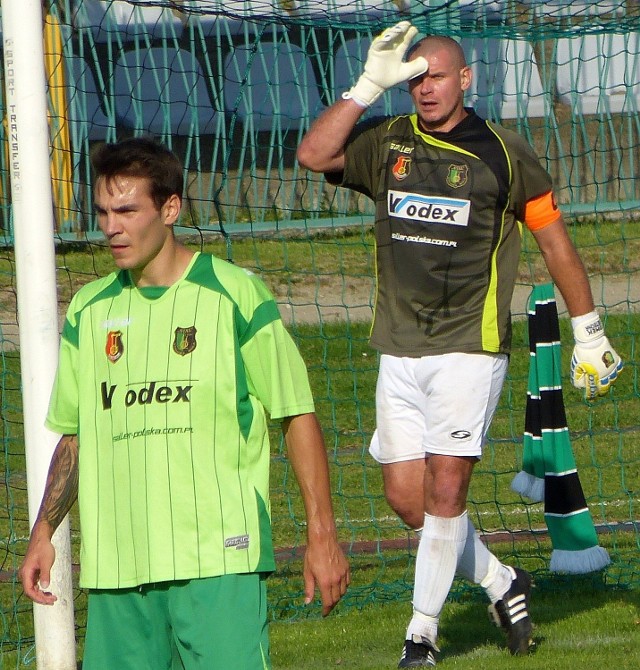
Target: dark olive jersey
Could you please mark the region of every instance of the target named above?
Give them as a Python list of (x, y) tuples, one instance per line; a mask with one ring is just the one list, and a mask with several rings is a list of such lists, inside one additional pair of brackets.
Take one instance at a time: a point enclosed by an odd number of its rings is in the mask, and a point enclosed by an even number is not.
[(511, 335), (510, 306), (518, 266), (523, 220), (527, 201), (551, 191), (551, 179), (530, 146), (520, 135), (484, 120), (471, 112), (452, 132), (426, 134), (419, 129), (416, 115), (393, 117), (356, 132), (347, 145), (344, 173), (326, 175), (330, 181), (366, 194), (375, 201), (375, 226), (378, 287), (371, 342), (382, 353), (410, 357), (457, 352), (509, 352)]

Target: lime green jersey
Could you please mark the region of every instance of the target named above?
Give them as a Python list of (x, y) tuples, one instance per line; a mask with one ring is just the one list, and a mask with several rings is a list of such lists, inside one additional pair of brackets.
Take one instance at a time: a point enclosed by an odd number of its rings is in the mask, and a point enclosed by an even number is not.
[(264, 284), (251, 273), (210, 255), (196, 254), (181, 279), (153, 300), (134, 287), (126, 270), (85, 285), (71, 300), (62, 334), (59, 363), (46, 424), (52, 431), (79, 436), (79, 502), (81, 533), (81, 586), (89, 588), (124, 588), (154, 582), (273, 570), (274, 566), (268, 491), (270, 461), (267, 416), (277, 419), (315, 411), (305, 366), (281, 320), (276, 303)]

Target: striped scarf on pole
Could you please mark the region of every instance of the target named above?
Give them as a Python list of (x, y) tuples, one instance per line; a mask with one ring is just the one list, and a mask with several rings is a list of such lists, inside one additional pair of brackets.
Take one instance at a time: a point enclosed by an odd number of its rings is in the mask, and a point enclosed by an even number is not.
[(571, 445), (562, 392), (561, 367), (561, 350), (559, 324), (553, 283), (534, 286), (529, 302), (528, 314), (530, 359), (523, 445), (523, 470), (515, 476), (511, 486), (514, 491), (536, 502), (544, 500), (544, 515), (553, 548), (550, 564), (550, 571), (580, 574), (603, 569), (610, 561), (607, 551), (598, 545), (598, 538), (579, 478)]

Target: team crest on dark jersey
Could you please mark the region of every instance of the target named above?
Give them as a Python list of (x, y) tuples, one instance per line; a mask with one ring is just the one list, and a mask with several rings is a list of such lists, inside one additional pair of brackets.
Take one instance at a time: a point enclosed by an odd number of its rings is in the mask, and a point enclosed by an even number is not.
[(119, 331), (108, 331), (107, 336), (105, 350), (108, 359), (113, 363), (117, 362), (122, 356), (124, 352), (124, 345), (122, 339), (122, 331), (118, 330)]
[(179, 355), (184, 356), (193, 352), (197, 346), (196, 337), (196, 333), (197, 331), (195, 326), (185, 328), (179, 327), (175, 329), (175, 332), (173, 346), (173, 350)]
[(449, 186), (453, 188), (459, 188), (465, 185), (468, 180), (468, 165), (458, 165), (450, 164), (446, 181)]
[(395, 164), (392, 169), (392, 173), (398, 181), (401, 181), (408, 177), (410, 172), (411, 158), (404, 156), (399, 156)]

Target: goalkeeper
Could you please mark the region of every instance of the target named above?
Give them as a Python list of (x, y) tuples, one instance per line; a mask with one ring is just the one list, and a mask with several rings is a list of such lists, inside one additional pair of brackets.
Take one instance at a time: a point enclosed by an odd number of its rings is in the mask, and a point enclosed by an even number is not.
[[(315, 121), (298, 148), (299, 163), (311, 170), (325, 173), (329, 182), (366, 194), (374, 201), (378, 288), (371, 343), (381, 354), (376, 394), (376, 429), (369, 449), (381, 466), (386, 498), (398, 515), (421, 535), (416, 560), (412, 618), (408, 626), (399, 668), (435, 666), (439, 617), (456, 572), (485, 588), (493, 615), (505, 631), (512, 654), (526, 654), (534, 643), (528, 605), (531, 577), (523, 570), (502, 565), (481, 541), (465, 511), (469, 484), (500, 395), (507, 370), (511, 333), (510, 306), (517, 273), (523, 222), (531, 231), (572, 318), (575, 340), (571, 379), (591, 400), (606, 392), (623, 365), (606, 337), (595, 307), (585, 269), (571, 241), (553, 196), (551, 179), (526, 141), (515, 133), (480, 118), (462, 102), (473, 77), (458, 43), (447, 37), (429, 35), (408, 49), (417, 31), (409, 22), (401, 22), (373, 40), (361, 78)], [(375, 120), (358, 126), (359, 119), (386, 89), (408, 80), (416, 114)]]

